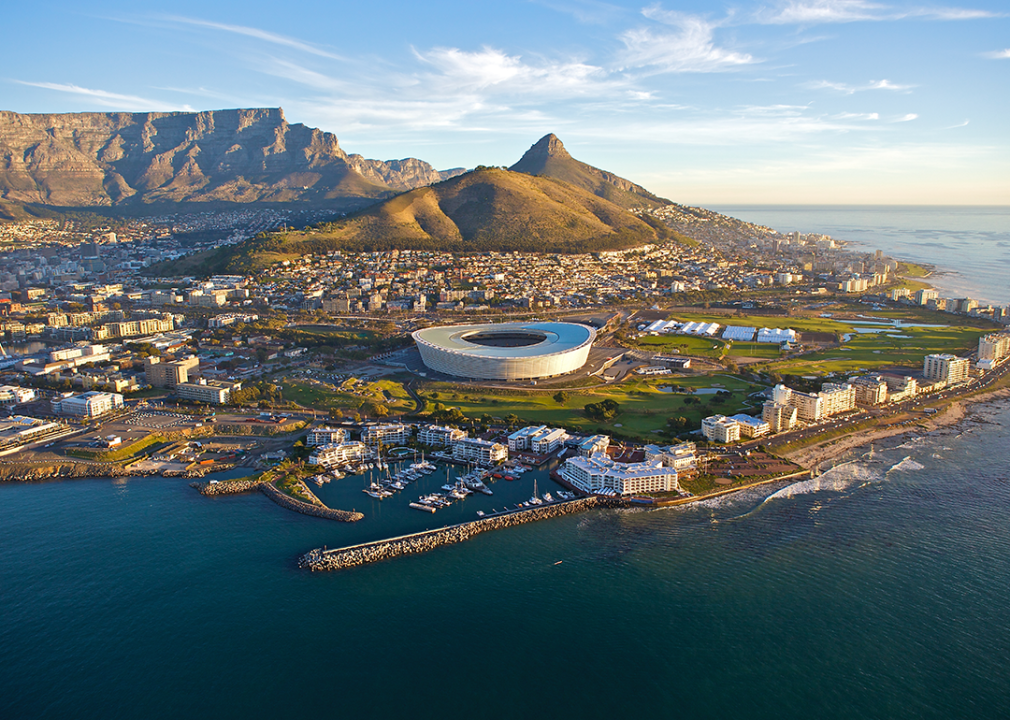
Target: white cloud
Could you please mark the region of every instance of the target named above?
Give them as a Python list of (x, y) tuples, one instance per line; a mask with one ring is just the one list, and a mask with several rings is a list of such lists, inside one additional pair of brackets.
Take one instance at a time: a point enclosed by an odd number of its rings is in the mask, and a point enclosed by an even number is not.
[(97, 89), (86, 88), (71, 84), (66, 84), (46, 82), (34, 82), (15, 80), (18, 84), (66, 93), (86, 98), (98, 105), (115, 108), (121, 110), (150, 111), (177, 111), (194, 112), (193, 108), (187, 104), (182, 106), (132, 95), (121, 94)]
[(714, 39), (714, 31), (721, 24), (711, 22), (700, 16), (661, 10), (657, 5), (643, 9), (643, 15), (676, 30), (656, 30), (649, 28), (638, 28), (627, 30), (619, 36), (625, 47), (618, 60), (622, 66), (633, 68), (651, 67), (666, 72), (717, 72), (759, 62), (749, 54), (737, 52), (716, 46)]
[(512, 89), (534, 94), (551, 93), (576, 94), (597, 86), (606, 79), (606, 73), (602, 68), (576, 61), (557, 61), (545, 60), (536, 64), (524, 63), (521, 56), (512, 56), (494, 48), (484, 47), (480, 51), (470, 52), (455, 48), (435, 48), (425, 53), (415, 51), (415, 56), (439, 72), (428, 75), (427, 80), (445, 84), (458, 90), (484, 90), (490, 88)]
[(882, 80), (871, 80), (867, 84), (858, 86), (822, 80), (805, 84), (808, 89), (829, 89), (849, 95), (859, 92), (873, 90), (886, 90), (898, 92), (907, 92), (917, 86), (913, 85), (901, 85), (884, 79)]
[(944, 130), (955, 129), (964, 127), (968, 125), (970, 121), (967, 119), (962, 122), (954, 125), (943, 128)]
[(338, 60), (345, 60), (345, 58), (317, 47), (309, 43), (285, 36), (256, 28), (244, 26), (219, 23), (192, 18), (177, 16), (164, 16), (164, 20), (177, 23), (184, 24), (227, 32), (255, 38), (267, 42), (292, 48), (307, 53), (326, 58)]
[(792, 24), (807, 25), (864, 21), (890, 21), (913, 18), (953, 21), (1003, 17), (1001, 13), (965, 8), (922, 7), (907, 9), (899, 9), (866, 0), (791, 0), (772, 8), (761, 8), (755, 15), (758, 22), (768, 24)]
[(994, 51), (983, 53), (983, 56), (992, 59), (1010, 59), (1010, 48), (998, 51)]
[(833, 116), (832, 119), (842, 120), (846, 119), (879, 120), (879, 113), (840, 113)]
[(910, 113), (890, 121), (896, 123), (913, 121), (919, 117), (919, 115), (914, 113)]
[(775, 9), (764, 8), (758, 12), (759, 21), (768, 24), (814, 24), (848, 22), (880, 19), (879, 11), (885, 6), (863, 0), (814, 0), (810, 2), (790, 1)]

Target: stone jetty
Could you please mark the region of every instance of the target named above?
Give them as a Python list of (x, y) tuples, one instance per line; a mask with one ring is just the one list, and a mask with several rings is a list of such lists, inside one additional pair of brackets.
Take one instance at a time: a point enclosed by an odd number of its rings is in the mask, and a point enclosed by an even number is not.
[(261, 491), (277, 504), (293, 511), (308, 515), (345, 522), (355, 522), (364, 518), (362, 513), (328, 508), (317, 499), (318, 505), (297, 500), (286, 494), (269, 482), (258, 484)]
[(440, 546), (462, 542), (480, 533), (577, 513), (600, 507), (625, 507), (626, 503), (620, 499), (604, 498), (594, 496), (570, 501), (539, 506), (434, 530), (333, 550), (314, 549), (299, 558), (298, 567), (313, 571), (336, 570), (372, 563), (404, 555), (422, 553)]
[(263, 484), (267, 482), (268, 476), (261, 476), (258, 478), (247, 478), (215, 482), (194, 482), (189, 485), (198, 490), (202, 495), (209, 496), (222, 496), (235, 494), (257, 490)]

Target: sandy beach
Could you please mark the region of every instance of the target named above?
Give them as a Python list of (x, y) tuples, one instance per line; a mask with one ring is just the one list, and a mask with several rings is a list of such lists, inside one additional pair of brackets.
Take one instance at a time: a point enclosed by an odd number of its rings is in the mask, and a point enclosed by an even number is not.
[[(830, 439), (820, 444), (812, 445), (787, 453), (782, 453), (784, 457), (804, 467), (812, 469), (849, 451), (866, 446), (884, 439), (914, 431), (907, 425), (893, 425), (854, 433), (848, 436)], [(915, 433), (920, 434), (924, 431), (928, 433), (957, 424), (966, 418), (972, 405), (1010, 399), (1010, 388), (1002, 388), (953, 401), (950, 405), (915, 426)]]

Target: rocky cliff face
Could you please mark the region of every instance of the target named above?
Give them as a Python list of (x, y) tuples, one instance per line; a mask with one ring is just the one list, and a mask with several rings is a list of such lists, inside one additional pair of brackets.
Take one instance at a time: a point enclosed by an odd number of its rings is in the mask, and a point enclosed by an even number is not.
[(281, 108), (224, 110), (195, 113), (87, 113), (31, 115), (0, 111), (0, 200), (74, 207), (131, 203), (191, 202), (196, 201), (271, 202), (323, 201), (338, 198), (377, 198), (449, 178), (463, 170), (439, 172), (427, 163), (413, 158), (384, 162), (344, 153), (333, 134), (286, 121)]

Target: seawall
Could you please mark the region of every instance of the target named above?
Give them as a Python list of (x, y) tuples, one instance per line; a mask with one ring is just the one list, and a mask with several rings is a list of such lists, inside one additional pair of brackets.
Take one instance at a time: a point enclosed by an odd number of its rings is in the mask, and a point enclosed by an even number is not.
[(362, 513), (328, 508), (321, 504), (315, 505), (296, 500), (283, 492), (269, 482), (259, 483), (260, 490), (276, 503), (285, 508), (307, 515), (345, 522), (355, 522), (364, 518)]
[(215, 483), (207, 482), (194, 482), (189, 485), (198, 490), (202, 495), (209, 496), (221, 496), (241, 493), (256, 490), (261, 485), (267, 481), (266, 476), (261, 479), (248, 479), (223, 481)]
[(314, 549), (299, 558), (298, 567), (312, 571), (337, 570), (385, 560), (400, 556), (425, 552), (440, 546), (462, 542), (480, 533), (582, 512), (599, 507), (625, 507), (626, 503), (618, 499), (600, 498), (596, 496), (559, 503), (546, 505), (489, 518), (485, 518), (444, 528), (333, 550)]

